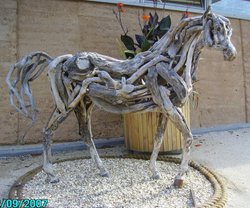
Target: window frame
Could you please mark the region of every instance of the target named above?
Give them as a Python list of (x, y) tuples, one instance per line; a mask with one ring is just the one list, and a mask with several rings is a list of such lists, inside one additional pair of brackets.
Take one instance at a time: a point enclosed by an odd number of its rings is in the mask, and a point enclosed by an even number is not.
[[(199, 14), (203, 14), (209, 5), (212, 5), (212, 2), (217, 0), (204, 0), (204, 7), (200, 7), (196, 8), (191, 6), (181, 5), (166, 4), (164, 9), (163, 4), (158, 3), (157, 6), (158, 9), (161, 9), (173, 11), (186, 11), (188, 7), (188, 12)], [(139, 1), (141, 2), (146, 1), (148, 0), (85, 0), (83, 1), (90, 2), (103, 3), (116, 5), (119, 2), (121, 2), (125, 4), (125, 5), (138, 7), (143, 8), (154, 8), (154, 4), (152, 2), (148, 3), (149, 2), (143, 3), (139, 3)], [(228, 18), (238, 19), (250, 21), (250, 14), (240, 13), (235, 13), (232, 9), (227, 11), (225, 10), (221, 10), (221, 8), (216, 8), (212, 6), (213, 12), (224, 16)]]
[[(170, 5), (179, 7), (178, 6), (184, 7), (182, 6), (187, 7), (201, 8), (205, 8), (205, 7), (207, 0), (199, 0), (201, 3), (201, 5), (197, 5), (190, 3), (185, 3), (185, 1), (186, 0), (164, 0), (167, 1), (162, 3), (158, 2), (156, 3), (162, 5), (166, 4), (165, 5), (167, 6)], [(140, 0), (143, 1), (145, 3), (153, 4), (153, 0)], [(184, 2), (177, 2), (179, 1), (184, 1)]]
[(186, 11), (188, 8), (188, 11), (196, 13), (203, 13), (212, 2), (212, 0), (201, 0), (203, 1), (203, 5), (201, 6), (196, 6), (187, 4), (175, 3), (169, 3), (171, 2), (165, 3), (160, 3), (158, 2), (155, 6), (154, 3), (152, 1), (148, 0), (88, 0), (86, 1), (93, 2), (106, 3), (115, 4), (119, 2), (121, 2), (125, 4), (126, 5), (142, 7), (149, 8), (156, 8), (169, 10), (178, 11)]

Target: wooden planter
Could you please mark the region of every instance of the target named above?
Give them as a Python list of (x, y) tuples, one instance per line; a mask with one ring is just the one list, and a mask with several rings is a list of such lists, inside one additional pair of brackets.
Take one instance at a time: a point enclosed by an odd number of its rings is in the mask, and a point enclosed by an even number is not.
[[(128, 150), (143, 152), (152, 152), (153, 148), (153, 141), (157, 126), (157, 119), (160, 113), (154, 112), (146, 113), (133, 113), (124, 115), (124, 128), (125, 144)], [(161, 152), (177, 153), (181, 151), (182, 147), (182, 136), (179, 130), (175, 126), (169, 119), (168, 123), (167, 128), (164, 134), (164, 139), (163, 143), (161, 147)], [(182, 111), (187, 119), (188, 124), (190, 125), (190, 113), (189, 104), (188, 102), (183, 106)]]

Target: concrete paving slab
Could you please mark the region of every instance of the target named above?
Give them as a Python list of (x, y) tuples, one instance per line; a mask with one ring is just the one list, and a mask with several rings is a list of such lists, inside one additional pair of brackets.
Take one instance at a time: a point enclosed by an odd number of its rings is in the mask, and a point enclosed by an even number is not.
[(230, 130), (222, 132), (218, 132), (208, 133), (201, 136), (196, 139), (193, 146), (192, 158), (196, 161), (207, 166), (214, 170), (222, 176), (225, 180), (227, 184), (228, 190), (228, 199), (227, 208), (248, 208), (250, 203), (250, 190), (249, 186), (250, 176), (250, 130), (248, 127), (247, 129), (234, 130)]

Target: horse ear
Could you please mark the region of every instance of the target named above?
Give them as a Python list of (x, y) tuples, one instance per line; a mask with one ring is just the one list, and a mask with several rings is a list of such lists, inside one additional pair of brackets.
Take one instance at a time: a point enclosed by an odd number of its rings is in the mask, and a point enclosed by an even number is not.
[(209, 5), (207, 9), (203, 15), (202, 17), (203, 19), (207, 19), (208, 17), (209, 16), (210, 16), (212, 12), (211, 9), (211, 5)]

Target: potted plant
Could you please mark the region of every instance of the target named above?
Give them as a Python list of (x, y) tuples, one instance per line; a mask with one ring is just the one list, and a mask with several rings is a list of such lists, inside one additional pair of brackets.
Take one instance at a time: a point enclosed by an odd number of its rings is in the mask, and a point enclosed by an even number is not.
[[(120, 41), (124, 57), (128, 59), (132, 59), (138, 53), (146, 51), (157, 41), (166, 33), (167, 33), (171, 26), (171, 19), (169, 15), (160, 19), (156, 11), (152, 15), (151, 11), (149, 14), (142, 14), (138, 13), (138, 23), (140, 27), (141, 34), (135, 34), (135, 38), (132, 38), (129, 34), (128, 28), (124, 26), (122, 16), (125, 12), (125, 9), (123, 3), (117, 3), (117, 9), (113, 10), (113, 12), (123, 32), (120, 37)], [(157, 122), (159, 114), (158, 112), (146, 112), (144, 113), (131, 113), (124, 115), (124, 130), (125, 142), (126, 146), (129, 150), (143, 152), (151, 152), (153, 148), (153, 141), (157, 126)], [(180, 153), (182, 148), (182, 138), (181, 134), (170, 120), (164, 136), (164, 141), (161, 148), (161, 152), (174, 153)], [(189, 103), (187, 103), (182, 109), (189, 123), (190, 123)], [(183, 13), (182, 19), (188, 17), (189, 14), (188, 11)]]

